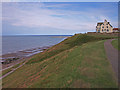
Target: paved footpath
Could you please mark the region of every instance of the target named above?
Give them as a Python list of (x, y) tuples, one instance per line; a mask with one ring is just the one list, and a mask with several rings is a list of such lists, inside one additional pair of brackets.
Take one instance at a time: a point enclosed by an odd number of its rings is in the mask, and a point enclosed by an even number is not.
[(114, 39), (110, 39), (106, 41), (105, 40), (104, 46), (106, 53), (108, 59), (112, 65), (114, 71), (116, 76), (119, 83), (120, 86), (120, 79), (118, 69), (118, 54), (119, 54), (118, 50), (113, 47), (111, 43), (113, 41), (111, 40), (116, 40)]

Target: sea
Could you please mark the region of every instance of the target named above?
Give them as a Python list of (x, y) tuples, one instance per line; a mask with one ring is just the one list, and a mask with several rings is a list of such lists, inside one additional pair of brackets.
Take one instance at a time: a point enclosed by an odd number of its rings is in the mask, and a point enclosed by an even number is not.
[(13, 35), (15, 36), (2, 36), (2, 55), (10, 53), (14, 53), (15, 52), (24, 50), (34, 48), (40, 48), (50, 46), (52, 46), (59, 43), (65, 39), (67, 37), (72, 36), (70, 35), (17, 35), (19, 36), (15, 35), (17, 36)]

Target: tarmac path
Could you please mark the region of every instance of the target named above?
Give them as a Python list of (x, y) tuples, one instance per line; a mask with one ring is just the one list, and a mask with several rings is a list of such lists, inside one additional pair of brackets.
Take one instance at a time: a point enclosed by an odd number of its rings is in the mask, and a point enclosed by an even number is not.
[(113, 40), (116, 40), (114, 39), (110, 39), (104, 42), (104, 46), (106, 53), (108, 59), (112, 65), (112, 67), (114, 71), (115, 75), (117, 78), (118, 83), (120, 86), (120, 79), (118, 69), (119, 71), (118, 66), (118, 58), (119, 54), (118, 56), (119, 52), (116, 48), (114, 48), (111, 43)]

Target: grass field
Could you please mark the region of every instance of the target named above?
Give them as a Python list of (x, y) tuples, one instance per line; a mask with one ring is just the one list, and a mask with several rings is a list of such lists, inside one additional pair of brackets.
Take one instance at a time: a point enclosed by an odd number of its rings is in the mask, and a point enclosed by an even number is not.
[(113, 40), (112, 43), (113, 47), (119, 50), (120, 50), (120, 47), (118, 47), (118, 38), (117, 40)]
[[(112, 68), (106, 57), (104, 47), (104, 40), (100, 40), (102, 41), (97, 41), (85, 43), (81, 45), (79, 42), (73, 43), (75, 45), (70, 44), (70, 41), (66, 41), (67, 45), (64, 47), (62, 48), (65, 48), (72, 47), (61, 52), (59, 50), (59, 53), (49, 56), (49, 58), (44, 58), (44, 60), (37, 56), (42, 56), (39, 54), (37, 55), (32, 58), (29, 63), (26, 64), (22, 67), (18, 69), (13, 73), (3, 79), (3, 88), (13, 88), (11, 87), (18, 88), (39, 88), (50, 87), (62, 88), (66, 87), (81, 88), (116, 88), (117, 86), (112, 70)], [(48, 50), (50, 52), (52, 48), (52, 50), (56, 50), (55, 46)], [(57, 45), (61, 48), (63, 46), (59, 45), (61, 46)], [(78, 41), (80, 39), (79, 37)], [(71, 41), (72, 42), (75, 40)], [(71, 46), (66, 46), (69, 45)], [(58, 47), (57, 50), (59, 49)]]

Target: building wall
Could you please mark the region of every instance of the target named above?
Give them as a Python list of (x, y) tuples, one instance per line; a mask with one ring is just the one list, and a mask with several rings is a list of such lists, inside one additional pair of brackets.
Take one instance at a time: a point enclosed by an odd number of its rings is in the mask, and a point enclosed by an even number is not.
[(96, 26), (96, 32), (104, 33), (104, 32), (108, 33), (112, 33), (113, 32), (113, 28), (109, 25), (111, 24), (108, 24), (107, 20), (105, 20), (102, 25), (100, 25)]
[(113, 32), (119, 32), (119, 30), (113, 30)]
[(97, 25), (99, 26), (96, 26), (96, 32), (100, 32), (101, 30), (101, 26)]

